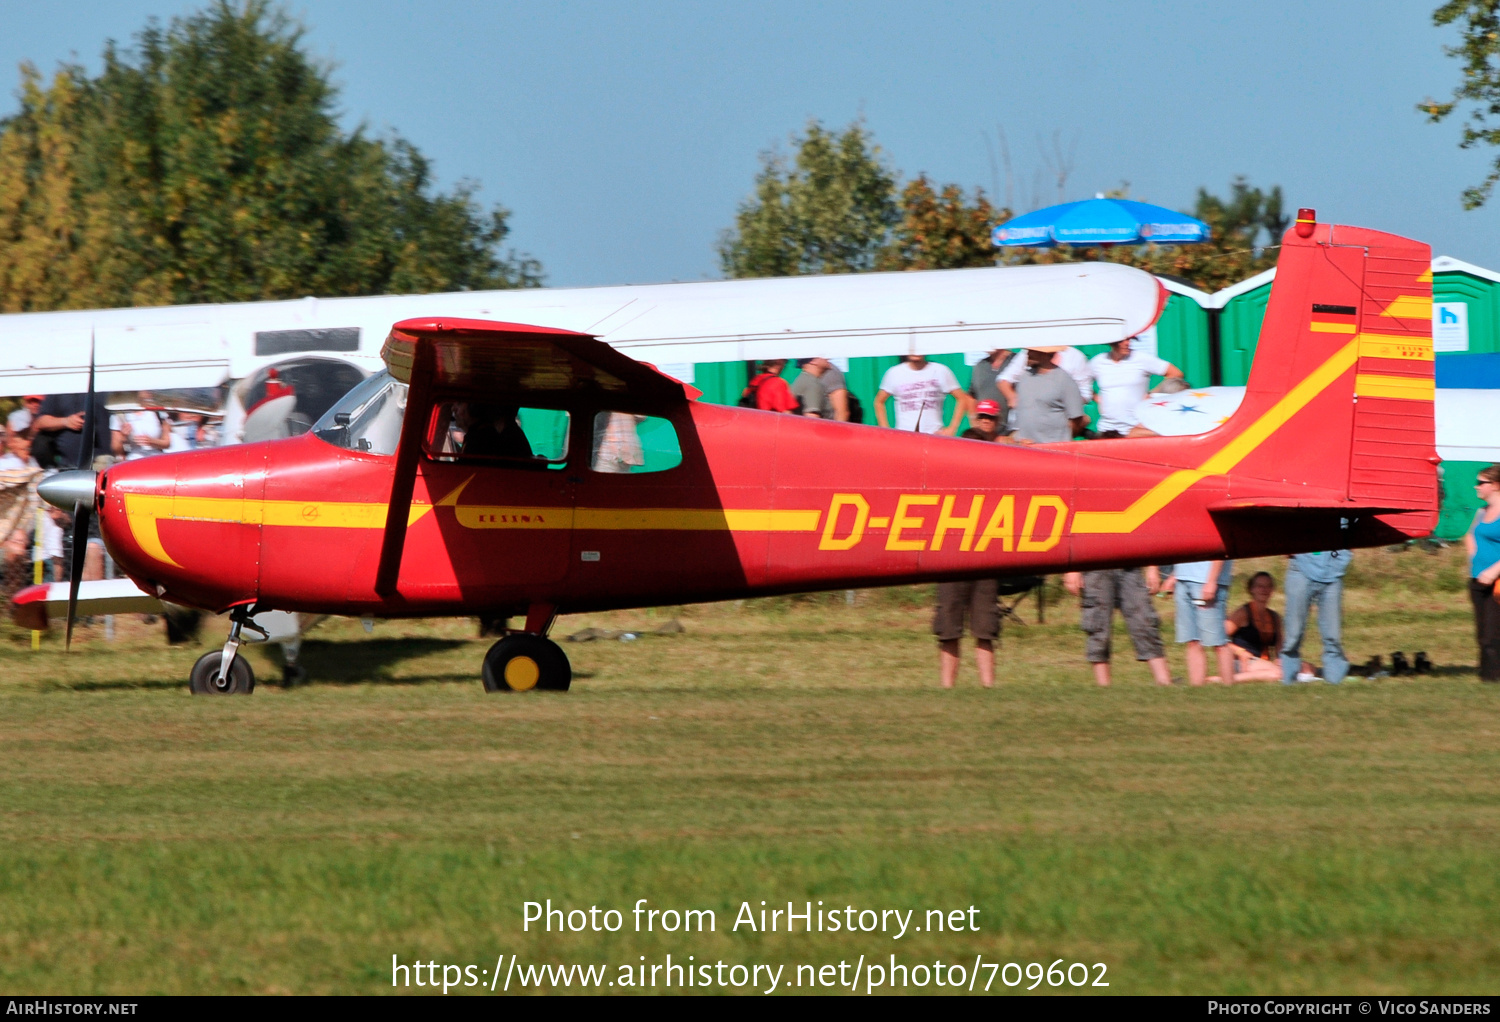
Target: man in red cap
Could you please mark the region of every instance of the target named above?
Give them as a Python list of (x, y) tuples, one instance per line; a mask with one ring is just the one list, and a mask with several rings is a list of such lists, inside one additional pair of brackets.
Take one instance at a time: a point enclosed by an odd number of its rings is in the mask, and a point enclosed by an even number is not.
[(999, 403), (991, 400), (982, 400), (977, 402), (971, 426), (961, 434), (962, 438), (992, 442), (1005, 440), (1004, 427), (1000, 420), (1001, 410)]

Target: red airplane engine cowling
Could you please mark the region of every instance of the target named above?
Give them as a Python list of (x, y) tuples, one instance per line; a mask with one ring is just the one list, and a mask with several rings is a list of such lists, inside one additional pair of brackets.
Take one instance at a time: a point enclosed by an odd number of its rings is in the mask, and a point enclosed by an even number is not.
[(98, 498), (101, 533), (114, 561), (137, 585), (169, 601), (216, 610), (255, 602), (258, 595), (267, 444), (252, 444), (179, 453), (170, 457), (146, 458), (114, 465), (100, 479)]

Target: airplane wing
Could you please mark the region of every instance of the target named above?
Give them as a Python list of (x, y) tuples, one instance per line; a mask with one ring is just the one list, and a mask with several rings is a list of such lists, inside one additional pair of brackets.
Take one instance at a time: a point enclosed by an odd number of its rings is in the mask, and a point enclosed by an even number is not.
[(608, 393), (612, 399), (636, 406), (656, 407), (698, 396), (680, 382), (586, 334), (557, 328), (459, 318), (406, 319), (394, 326), (381, 354), (394, 378), (416, 386), (415, 372), (420, 348), (432, 354), (430, 385), (452, 395), (471, 393), (494, 399), (551, 394), (563, 399), (570, 394)]
[[(155, 597), (139, 589), (132, 580), (122, 579), (84, 581), (80, 583), (77, 610), (80, 617), (130, 613), (164, 614), (164, 604)], [(19, 590), (11, 600), (11, 617), (18, 627), (47, 632), (50, 622), (66, 620), (70, 589), (69, 582), (35, 584)], [(264, 641), (256, 634), (246, 634), (246, 641), (284, 642), (296, 639), (321, 619), (289, 612), (263, 611), (249, 619), (267, 633)]]
[(612, 405), (623, 411), (651, 412), (698, 397), (700, 392), (586, 334), (554, 328), (456, 318), (408, 319), (395, 325), (381, 353), (393, 377), (409, 385), (398, 448), (375, 590), (383, 595), (394, 594), (402, 556), (417, 465), (434, 404), (442, 397), (482, 396), (490, 400), (518, 399), (547, 395), (562, 404), (606, 393)]
[[(137, 613), (162, 613), (162, 604), (156, 597), (144, 592), (130, 578), (81, 582), (76, 613), (80, 616)], [(12, 600), (12, 617), (19, 627), (45, 632), (51, 619), (62, 619), (66, 617), (70, 586), (67, 581), (29, 586), (16, 593)]]

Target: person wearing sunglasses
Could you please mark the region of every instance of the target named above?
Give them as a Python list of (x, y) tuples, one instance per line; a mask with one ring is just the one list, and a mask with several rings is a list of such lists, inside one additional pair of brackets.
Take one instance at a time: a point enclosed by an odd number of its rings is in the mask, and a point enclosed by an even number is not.
[(1500, 595), (1495, 584), (1500, 575), (1500, 463), (1480, 470), (1475, 485), (1476, 494), (1484, 504), (1476, 514), (1470, 529), (1465, 537), (1465, 547), (1470, 559), (1469, 591), (1474, 610), (1476, 631), (1479, 648), (1479, 675), (1483, 682), (1500, 682)]

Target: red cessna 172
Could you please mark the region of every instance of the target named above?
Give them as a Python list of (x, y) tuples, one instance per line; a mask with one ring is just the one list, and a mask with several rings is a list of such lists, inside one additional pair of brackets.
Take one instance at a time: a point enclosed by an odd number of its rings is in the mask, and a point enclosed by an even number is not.
[(486, 690), (567, 689), (572, 675), (565, 654), (546, 636), (556, 614), (834, 588), (1012, 575), (1373, 545), (1429, 534), (1438, 514), (1438, 459), (1434, 447), (1430, 248), (1374, 230), (1319, 223), (1305, 210), (1287, 235), (1244, 402), (1233, 416), (1205, 435), (1031, 446), (987, 444), (702, 403), (693, 389), (581, 332), (465, 319), (411, 319), (395, 324), (383, 351), (388, 371), (365, 380), (302, 437), (183, 453), (56, 476), (43, 485), (47, 500), (96, 514), (114, 560), (141, 589), (162, 599), (231, 614), (230, 640), (193, 668), (194, 692), (249, 693), (255, 680), (237, 646), (252, 614), (266, 609), (370, 617), (524, 615), (525, 624), (489, 649), (481, 671)]

